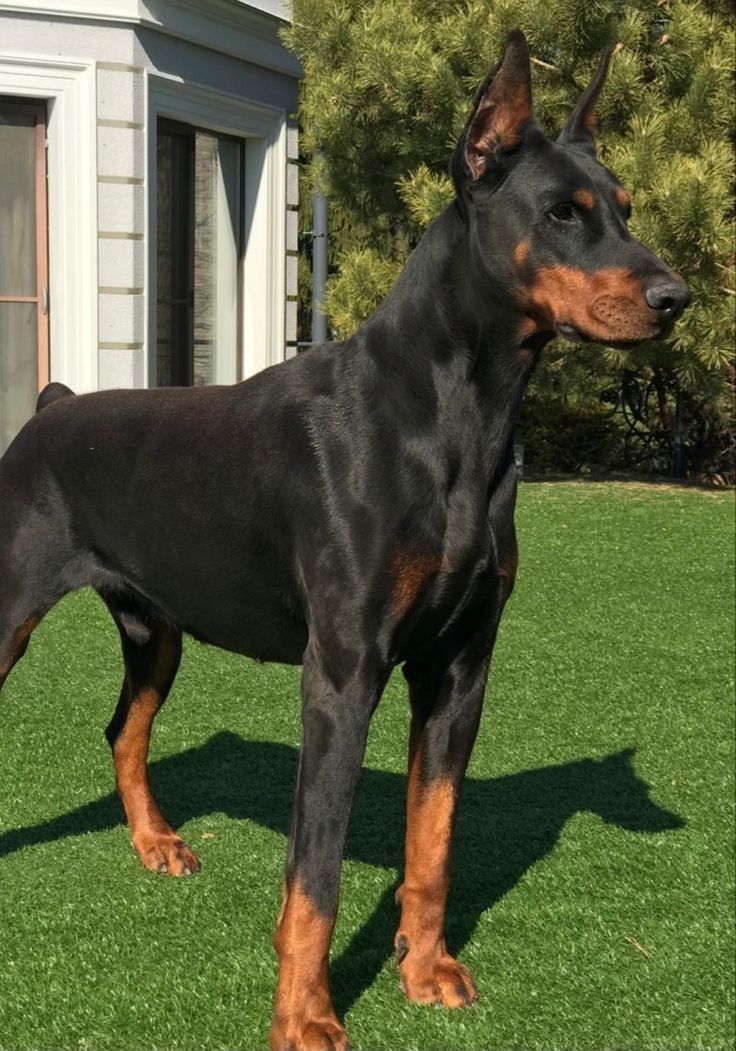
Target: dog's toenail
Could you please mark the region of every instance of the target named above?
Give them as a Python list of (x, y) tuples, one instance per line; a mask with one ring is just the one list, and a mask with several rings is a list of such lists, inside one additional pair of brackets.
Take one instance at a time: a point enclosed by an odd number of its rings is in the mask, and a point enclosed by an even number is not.
[(409, 944), (408, 940), (404, 935), (400, 935), (397, 939), (395, 950), (397, 966), (402, 963), (409, 951)]

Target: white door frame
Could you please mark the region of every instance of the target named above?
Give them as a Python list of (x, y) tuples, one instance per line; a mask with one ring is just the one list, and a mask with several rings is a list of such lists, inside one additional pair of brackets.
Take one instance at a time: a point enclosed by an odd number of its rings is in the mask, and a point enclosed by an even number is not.
[(50, 379), (65, 382), (77, 392), (97, 390), (98, 372), (96, 125), (96, 63), (82, 60), (65, 60), (30, 55), (26, 56), (5, 56), (0, 59), (0, 94), (47, 102), (49, 272)]

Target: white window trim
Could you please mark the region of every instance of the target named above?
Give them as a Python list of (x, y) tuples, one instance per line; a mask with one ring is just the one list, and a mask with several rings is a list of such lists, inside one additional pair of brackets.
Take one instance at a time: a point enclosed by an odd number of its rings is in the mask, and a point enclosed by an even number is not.
[(286, 159), (286, 115), (283, 110), (209, 90), (199, 85), (184, 82), (177, 78), (147, 72), (147, 152), (146, 237), (148, 241), (146, 287), (148, 297), (146, 353), (148, 384), (154, 386), (156, 371), (156, 138), (158, 117), (164, 117), (242, 138), (245, 143), (245, 197), (244, 201), (245, 235), (245, 256), (243, 270), (241, 380), (285, 358)]
[(64, 382), (79, 392), (96, 390), (98, 382), (97, 229), (96, 135), (95, 131), (96, 89), (95, 63), (81, 60), (63, 60), (32, 56), (4, 57), (0, 61), (0, 94), (46, 101), (48, 105), (48, 180), (50, 371), (51, 379)]

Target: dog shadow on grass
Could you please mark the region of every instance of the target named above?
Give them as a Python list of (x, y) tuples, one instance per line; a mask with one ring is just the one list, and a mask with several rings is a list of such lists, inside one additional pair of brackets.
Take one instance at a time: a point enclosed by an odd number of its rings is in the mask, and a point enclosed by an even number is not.
[[(447, 940), (451, 951), (459, 952), (472, 935), (481, 914), (506, 895), (529, 868), (553, 850), (567, 821), (577, 813), (590, 811), (609, 823), (634, 832), (660, 832), (681, 828), (685, 821), (651, 801), (649, 786), (633, 771), (634, 750), (625, 750), (599, 760), (585, 759), (485, 780), (466, 778), (455, 838), (452, 886), (447, 913)], [(236, 819), (249, 819), (287, 836), (299, 752), (289, 746), (261, 741), (248, 741), (231, 732), (220, 732), (201, 746), (150, 764), (151, 786), (164, 814), (176, 826), (217, 811)], [(356, 792), (344, 857), (393, 870), (402, 869), (406, 777), (374, 769), (364, 769)], [(335, 1007), (342, 1016), (375, 979), (389, 955), (397, 919), (394, 884), (384, 892), (372, 914), (331, 967)], [(25, 847), (117, 826), (123, 821), (118, 797), (113, 793), (52, 820), (0, 834), (0, 857)]]

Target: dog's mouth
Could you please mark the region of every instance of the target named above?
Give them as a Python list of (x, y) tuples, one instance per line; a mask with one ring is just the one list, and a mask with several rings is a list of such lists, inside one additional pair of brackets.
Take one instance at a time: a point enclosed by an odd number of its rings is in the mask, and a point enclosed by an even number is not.
[(556, 333), (570, 342), (576, 343), (591, 342), (590, 338), (573, 325), (566, 323), (557, 323), (555, 326)]
[(589, 272), (569, 266), (551, 265), (537, 270), (531, 283), (522, 290), (520, 299), (527, 333), (531, 323), (538, 332), (542, 329), (576, 343), (596, 343), (623, 348), (635, 346), (645, 341), (665, 339), (670, 335), (673, 325), (689, 302), (689, 293), (683, 281), (672, 274), (664, 284), (661, 279), (645, 278), (626, 268), (604, 268)]
[(616, 338), (616, 332), (611, 332), (610, 336), (601, 334), (595, 335), (567, 322), (556, 322), (554, 327), (557, 335), (572, 343), (583, 344), (601, 343), (619, 349), (630, 349), (648, 340), (654, 339), (658, 340), (667, 338), (673, 330), (674, 323), (670, 323), (654, 326), (640, 335), (627, 335), (623, 338)]

